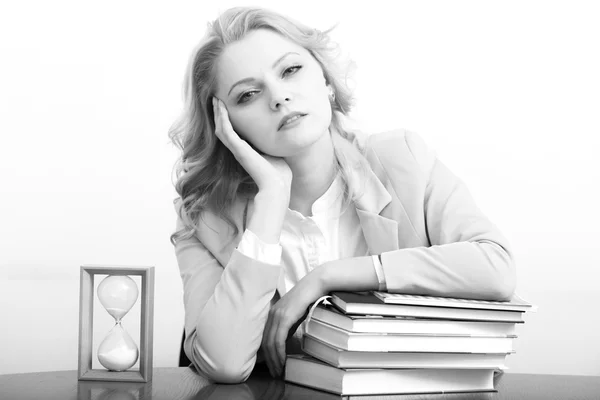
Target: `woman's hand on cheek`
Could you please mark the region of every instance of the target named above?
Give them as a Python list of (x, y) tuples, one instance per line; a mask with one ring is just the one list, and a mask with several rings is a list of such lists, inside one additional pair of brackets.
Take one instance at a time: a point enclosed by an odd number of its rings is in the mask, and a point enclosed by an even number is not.
[(289, 196), (289, 188), (291, 187), (292, 173), (290, 168), (283, 158), (275, 157), (268, 155), (261, 155), (247, 142), (240, 137), (234, 130), (229, 118), (228, 112), (223, 102), (213, 96), (213, 108), (215, 119), (215, 134), (221, 141), (231, 152), (240, 164), (254, 180), (260, 190), (287, 190)]
[(293, 335), (300, 324), (306, 316), (309, 308), (311, 304), (324, 294), (324, 289), (318, 276), (313, 271), (302, 279), (271, 308), (269, 314), (263, 335), (262, 344), (266, 362), (272, 376), (276, 377), (282, 374), (286, 358), (286, 340)]

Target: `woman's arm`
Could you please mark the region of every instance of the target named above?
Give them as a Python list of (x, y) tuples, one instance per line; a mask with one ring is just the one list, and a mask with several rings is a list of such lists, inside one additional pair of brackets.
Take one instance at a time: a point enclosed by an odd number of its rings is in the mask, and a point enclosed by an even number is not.
[[(513, 263), (508, 253), (495, 244), (486, 242), (463, 242), (430, 247), (403, 249), (386, 253), (381, 255), (388, 292), (463, 298), (472, 298), (488, 300), (508, 300), (514, 292), (515, 280)], [(372, 258), (368, 256), (330, 261), (317, 268), (304, 278), (318, 282), (323, 289), (323, 295), (332, 291), (359, 291), (378, 290), (379, 283), (374, 268)]]
[(364, 256), (330, 261), (325, 263), (312, 271), (304, 279), (314, 280), (323, 291), (320, 295), (324, 295), (332, 291), (359, 291), (378, 290), (379, 282), (374, 268), (373, 261), (371, 256)]
[(426, 183), (423, 195), (423, 206), (427, 236), (430, 243), (430, 247), (421, 247), (409, 248), (383, 253), (381, 257), (388, 291), (415, 294), (505, 301), (512, 297), (516, 284), (516, 273), (514, 261), (508, 241), (496, 226), (479, 209), (464, 182), (450, 171), (435, 155), (417, 134), (406, 132), (404, 136), (407, 144), (415, 160), (419, 165)]
[[(235, 249), (228, 263), (224, 268), (195, 236), (189, 239), (177, 242), (175, 250), (183, 282), (184, 295), (186, 339), (184, 345), (186, 353), (197, 369), (215, 381), (225, 383), (235, 383), (245, 381), (253, 369), (260, 344), (271, 301), (274, 295), (281, 272), (281, 265), (267, 264), (247, 256)], [(278, 213), (277, 209), (284, 209), (285, 201), (273, 193), (265, 196), (257, 195), (255, 199), (255, 210), (248, 225), (248, 229), (265, 241), (278, 241), (284, 213)], [(177, 230), (183, 226), (179, 218)]]
[[(426, 230), (431, 246), (400, 249), (380, 254), (388, 292), (494, 300), (508, 300), (514, 292), (516, 283), (515, 265), (508, 242), (496, 226), (479, 210), (464, 183), (436, 158), (434, 154), (415, 133), (406, 132), (404, 136), (406, 143), (419, 167), (426, 184), (422, 199)], [(315, 278), (323, 281), (323, 285), (328, 291), (337, 290), (343, 291), (376, 290), (378, 286), (372, 260), (367, 256), (329, 262), (315, 270), (320, 276)], [(384, 158), (393, 155), (379, 153)]]
[[(221, 265), (204, 245), (194, 237), (176, 244), (176, 253), (184, 285), (185, 320), (186, 338), (184, 346), (187, 355), (197, 368), (217, 382), (234, 383), (245, 381), (254, 367), (270, 305), (282, 272), (280, 262), (275, 265), (251, 257), (236, 249), (225, 266)], [(279, 244), (282, 225), (289, 202), (292, 173), (284, 159), (259, 154), (233, 130), (225, 104), (213, 97), (213, 109), (215, 117), (215, 134), (257, 184), (259, 191), (254, 200), (254, 211), (247, 228), (265, 244)], [(183, 227), (179, 220), (177, 230)]]

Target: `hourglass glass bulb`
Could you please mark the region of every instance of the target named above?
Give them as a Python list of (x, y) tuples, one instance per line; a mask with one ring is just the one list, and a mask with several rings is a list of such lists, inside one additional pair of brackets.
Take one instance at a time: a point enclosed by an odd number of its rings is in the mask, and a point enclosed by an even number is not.
[(136, 302), (139, 292), (135, 281), (128, 276), (120, 275), (107, 276), (98, 286), (98, 297), (101, 303), (107, 311), (116, 321), (120, 321), (123, 316), (127, 313)]
[(103, 340), (98, 349), (98, 360), (104, 367), (112, 371), (123, 371), (128, 369), (134, 365), (137, 361), (139, 354), (137, 346), (133, 340), (123, 328), (120, 323), (117, 323), (110, 332), (107, 337)]

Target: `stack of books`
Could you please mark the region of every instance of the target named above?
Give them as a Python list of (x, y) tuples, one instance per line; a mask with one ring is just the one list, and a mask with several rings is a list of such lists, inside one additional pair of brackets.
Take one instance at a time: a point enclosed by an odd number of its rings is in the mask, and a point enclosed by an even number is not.
[(515, 295), (511, 301), (503, 302), (395, 294), (380, 292), (333, 292), (327, 302), (317, 305), (307, 319), (303, 339), (303, 355), (289, 355), (286, 362), (285, 381), (346, 396), (494, 391), (493, 372), (504, 370), (506, 357), (513, 352), (516, 324), (524, 323), (523, 314), (536, 308)]

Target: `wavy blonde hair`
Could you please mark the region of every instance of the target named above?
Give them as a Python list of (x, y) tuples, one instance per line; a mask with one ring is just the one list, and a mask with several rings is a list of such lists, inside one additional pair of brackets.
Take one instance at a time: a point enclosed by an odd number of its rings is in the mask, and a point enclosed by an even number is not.
[[(358, 132), (346, 128), (345, 119), (353, 105), (353, 98), (347, 83), (347, 76), (336, 61), (339, 55), (338, 46), (330, 40), (328, 33), (336, 26), (326, 31), (313, 29), (268, 9), (249, 7), (235, 7), (224, 12), (213, 22), (208, 24), (207, 32), (192, 54), (187, 67), (183, 86), (184, 110), (168, 131), (170, 139), (183, 152), (175, 167), (175, 188), (182, 203), (178, 210), (185, 227), (171, 235), (171, 242), (192, 237), (197, 229), (203, 211), (213, 212), (225, 220), (233, 229), (233, 238), (240, 232), (231, 215), (231, 209), (237, 198), (250, 199), (257, 193), (258, 189), (254, 181), (215, 134), (211, 99), (216, 90), (215, 66), (226, 45), (244, 38), (248, 32), (258, 29), (269, 29), (304, 47), (321, 66), (327, 83), (331, 86), (335, 95), (332, 105), (332, 119), (330, 127), (336, 160), (337, 171), (344, 183), (344, 210), (360, 193), (360, 189), (353, 187), (350, 171), (357, 166), (364, 171), (368, 165), (364, 156), (364, 148), (359, 144)], [(344, 146), (344, 141), (350, 142), (353, 146)]]

